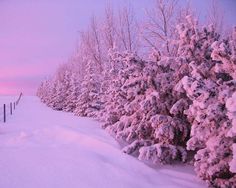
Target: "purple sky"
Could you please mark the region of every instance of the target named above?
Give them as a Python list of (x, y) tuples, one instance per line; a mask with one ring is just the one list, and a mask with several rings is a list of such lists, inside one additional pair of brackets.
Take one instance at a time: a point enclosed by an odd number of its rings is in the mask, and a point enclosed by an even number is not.
[[(58, 65), (66, 61), (74, 51), (78, 37), (78, 31), (83, 30), (87, 25), (92, 14), (101, 15), (108, 3), (113, 4), (114, 8), (122, 7), (126, 4), (130, 3), (140, 18), (144, 13), (144, 9), (152, 6), (153, 0), (65, 0), (4, 0), (0, 0), (0, 94), (18, 94), (21, 90), (26, 94), (34, 94), (40, 81), (48, 75), (53, 73)], [(225, 17), (229, 25), (236, 25), (236, 0), (219, 0), (220, 6), (225, 12)], [(202, 13), (206, 12), (206, 4), (210, 2), (205, 0), (193, 0), (192, 3), (198, 12)], [(181, 0), (181, 3), (185, 3), (188, 0)]]

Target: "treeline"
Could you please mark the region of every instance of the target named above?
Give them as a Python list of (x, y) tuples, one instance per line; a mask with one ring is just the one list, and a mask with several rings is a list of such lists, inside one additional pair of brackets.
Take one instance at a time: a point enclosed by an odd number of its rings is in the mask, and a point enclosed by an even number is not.
[(236, 183), (236, 39), (236, 27), (231, 35), (220, 37), (220, 22), (214, 19), (211, 25), (201, 26), (192, 14), (190, 7), (179, 9), (175, 1), (167, 1), (157, 0), (156, 7), (148, 11), (146, 22), (138, 23), (131, 9), (126, 8), (115, 14), (111, 8), (106, 9), (104, 19), (98, 22), (95, 17), (91, 18), (91, 23), (87, 31), (81, 33), (80, 44), (75, 55), (71, 58), (69, 62), (61, 66), (53, 77), (42, 82), (38, 90), (37, 94), (45, 104), (54, 109), (72, 112), (79, 116), (93, 117), (103, 122), (103, 127), (118, 140), (127, 143), (124, 152), (136, 156), (141, 160), (146, 160), (156, 163), (173, 163), (177, 161), (187, 162), (193, 161), (197, 175), (214, 187), (234, 187)]

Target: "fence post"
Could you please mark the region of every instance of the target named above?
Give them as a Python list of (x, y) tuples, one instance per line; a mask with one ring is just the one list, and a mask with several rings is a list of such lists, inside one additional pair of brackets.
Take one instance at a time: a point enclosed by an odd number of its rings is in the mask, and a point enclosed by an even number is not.
[(10, 104), (10, 113), (12, 116), (12, 101)]
[(21, 93), (23, 92), (21, 92), (16, 102), (16, 104), (17, 106), (23, 94)]
[(3, 109), (4, 113), (3, 111), (4, 115), (4, 124), (6, 121), (6, 104), (4, 104)]
[(14, 101), (14, 103), (14, 109), (15, 111), (15, 107), (16, 105)]

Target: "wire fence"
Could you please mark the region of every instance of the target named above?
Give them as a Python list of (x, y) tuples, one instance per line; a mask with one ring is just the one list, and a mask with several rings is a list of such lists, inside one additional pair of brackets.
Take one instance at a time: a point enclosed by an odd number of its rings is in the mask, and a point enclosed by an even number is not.
[(21, 99), (23, 94), (21, 92), (17, 100), (13, 102), (7, 103), (9, 104), (4, 104), (1, 106), (0, 107), (0, 122), (2, 122), (6, 123), (7, 120), (9, 116), (13, 115), (13, 113), (19, 103)]

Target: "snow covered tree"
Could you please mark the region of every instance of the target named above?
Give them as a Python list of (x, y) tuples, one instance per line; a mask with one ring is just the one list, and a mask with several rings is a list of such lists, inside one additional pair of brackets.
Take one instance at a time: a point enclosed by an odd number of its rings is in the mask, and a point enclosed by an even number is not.
[(107, 118), (106, 115), (106, 114), (111, 111), (107, 109), (110, 107), (111, 102), (114, 98), (115, 97), (111, 94), (115, 89), (116, 88), (117, 90), (117, 87), (114, 81), (117, 77), (118, 75), (118, 71), (123, 69), (124, 68), (124, 64), (122, 60), (122, 56), (121, 55), (115, 47), (112, 48), (108, 50), (108, 60), (104, 65), (102, 75), (102, 81), (99, 95), (100, 95), (101, 108), (97, 115), (96, 115), (99, 120), (103, 121)]
[[(227, 99), (226, 104), (226, 105), (228, 112), (227, 114), (232, 123), (232, 126), (227, 134), (228, 137), (230, 137), (234, 138), (234, 142), (236, 139), (236, 93), (235, 91), (231, 97)], [(230, 170), (232, 173), (236, 173), (236, 144), (235, 141), (232, 145), (233, 158), (231, 162), (230, 160)]]
[[(149, 12), (149, 20), (145, 28), (148, 35), (145, 35), (145, 41), (154, 48), (151, 62), (139, 57), (135, 51), (139, 49), (138, 30), (134, 17), (130, 9), (123, 9), (116, 17), (112, 10), (107, 10), (104, 22), (98, 22), (93, 18), (90, 26), (86, 32), (82, 32), (80, 44), (74, 63), (62, 65), (52, 79), (48, 79), (41, 84), (37, 93), (41, 100), (53, 109), (74, 112), (76, 115), (94, 117), (104, 122), (102, 126), (118, 140), (125, 144), (124, 152), (136, 156), (141, 160), (146, 160), (156, 163), (171, 163), (175, 161), (188, 161), (188, 152), (195, 155), (193, 161), (197, 175), (214, 187), (233, 187), (236, 182), (236, 133), (235, 129), (236, 115), (236, 27), (231, 37), (222, 40), (213, 24), (202, 28), (192, 16), (182, 17), (190, 10), (188, 9), (175, 19), (176, 1), (172, 0), (166, 2), (158, 0), (157, 9), (160, 15)], [(174, 24), (178, 19), (182, 22), (174, 30)]]
[[(68, 63), (63, 65), (59, 67), (54, 77), (43, 82), (42, 83), (38, 90), (37, 94), (41, 99), (44, 103), (45, 103), (50, 107), (56, 110), (59, 110), (72, 111), (75, 105), (75, 102), (78, 91), (79, 84), (78, 83), (78, 78), (76, 78), (76, 72), (73, 72), (72, 70), (71, 64)], [(70, 103), (74, 103), (73, 105)]]
[(131, 126), (127, 132), (132, 134), (127, 138), (133, 137), (136, 139), (123, 150), (128, 153), (138, 152), (140, 160), (149, 160), (156, 164), (159, 161), (163, 163), (170, 163), (174, 160), (179, 160), (186, 161), (187, 155), (185, 148), (186, 142), (189, 136), (190, 126), (186, 120), (186, 118), (183, 114), (184, 109), (188, 108), (188, 101), (183, 98), (184, 95), (178, 95), (174, 90), (175, 85), (188, 71), (184, 61), (180, 59), (176, 60), (175, 58), (164, 58), (157, 62), (147, 62), (143, 72), (143, 80), (146, 85), (146, 89), (140, 101), (136, 101), (140, 104), (139, 108), (136, 107), (136, 113), (138, 114), (139, 120), (133, 120), (133, 127)]
[[(151, 159), (154, 163), (159, 160), (163, 162), (171, 162), (172, 160), (179, 159), (186, 160), (186, 152), (184, 148), (190, 131), (190, 126), (183, 115), (183, 110), (188, 106), (188, 101), (180, 100), (182, 96), (175, 95), (174, 86), (188, 71), (184, 61), (180, 59), (168, 58), (154, 62), (147, 62), (142, 60), (135, 55), (130, 53), (119, 56), (123, 58), (115, 58), (114, 62), (118, 65), (124, 63), (123, 70), (120, 69), (116, 78), (110, 88), (108, 98), (111, 99), (106, 105), (106, 111), (108, 115), (106, 118), (105, 128), (120, 141), (125, 141), (130, 145), (125, 148), (123, 152), (130, 153), (140, 153), (139, 159)], [(167, 120), (162, 122), (163, 117)], [(169, 153), (170, 157), (165, 156)]]
[[(234, 139), (227, 137), (227, 133), (230, 127), (230, 122), (226, 115), (227, 111), (225, 105), (227, 97), (229, 97), (235, 88), (235, 85), (232, 81), (234, 76), (235, 68), (232, 66), (233, 62), (227, 61), (223, 62), (224, 57), (234, 53), (219, 50), (219, 36), (213, 27), (199, 29), (197, 22), (190, 17), (187, 18), (187, 23), (179, 25), (178, 28), (182, 42), (179, 47), (179, 56), (185, 57), (188, 62), (192, 73), (188, 76), (185, 76), (178, 84), (177, 91), (182, 92), (183, 90), (192, 102), (188, 109), (184, 111), (188, 119), (192, 126), (191, 131), (191, 137), (187, 143), (187, 149), (196, 151), (194, 166), (199, 177), (216, 187), (232, 187), (235, 182), (235, 176), (229, 169), (229, 162), (232, 158), (231, 146)], [(229, 69), (230, 66), (234, 69)]]
[(51, 85), (50, 79), (47, 79), (43, 81), (40, 85), (38, 89), (36, 95), (37, 93), (37, 95), (41, 100), (43, 103), (47, 103), (48, 99), (47, 101), (47, 97), (49, 96), (50, 89), (51, 91), (52, 89), (50, 85)]
[[(110, 89), (110, 95), (112, 95), (108, 98), (112, 99), (112, 101), (106, 105), (108, 106), (107, 110), (108, 116), (107, 120), (107, 125), (110, 125), (115, 123), (125, 113), (125, 104), (131, 102), (134, 98), (137, 93), (138, 87), (137, 89), (134, 83), (133, 87), (131, 86), (127, 86), (132, 83), (128, 83), (128, 79), (132, 80), (131, 79), (131, 76), (132, 77), (137, 80), (137, 77), (140, 76), (140, 70), (143, 66), (141, 61), (136, 60), (136, 59), (135, 55), (130, 53), (126, 53), (122, 55), (117, 53), (118, 57), (112, 56), (116, 58), (113, 61), (114, 65), (113, 66), (113, 74), (117, 76), (114, 78), (112, 86), (108, 89)], [(116, 68), (122, 65), (123, 69)]]
[(72, 112), (75, 110), (77, 101), (78, 99), (79, 94), (80, 96), (80, 85), (79, 80), (76, 74), (77, 73), (72, 73), (70, 76), (70, 81), (68, 90), (66, 91), (67, 95), (65, 106), (63, 108), (65, 111)]
[(86, 68), (86, 73), (83, 81), (81, 85), (81, 89), (80, 94), (78, 97), (78, 98), (75, 111), (74, 111), (76, 115), (81, 116), (85, 116), (94, 117), (96, 113), (100, 108), (101, 104), (100, 103), (99, 94), (101, 81), (100, 83), (100, 77), (98, 76), (96, 67), (93, 61), (88, 61)]
[(55, 84), (55, 93), (52, 93), (51, 96), (52, 99), (51, 104), (52, 108), (53, 108), (56, 110), (64, 110), (66, 106), (67, 102), (67, 98), (69, 94), (68, 92), (70, 87), (70, 77), (71, 73), (67, 64), (64, 64), (63, 66), (62, 64), (56, 73), (54, 80)]
[(109, 54), (109, 61), (111, 69), (109, 70), (108, 71), (110, 76), (109, 77), (110, 80), (107, 80), (107, 86), (108, 86), (107, 90), (102, 97), (103, 100), (105, 105), (104, 108), (101, 113), (102, 117), (102, 120), (105, 120), (105, 124), (103, 126), (104, 128), (118, 121), (121, 116), (123, 115), (124, 111), (123, 107), (126, 101), (125, 95), (121, 89), (121, 88), (125, 79), (121, 79), (120, 75), (127, 66), (125, 59), (129, 56), (129, 53), (125, 53), (123, 54), (119, 52), (114, 48), (115, 49), (110, 49)]

